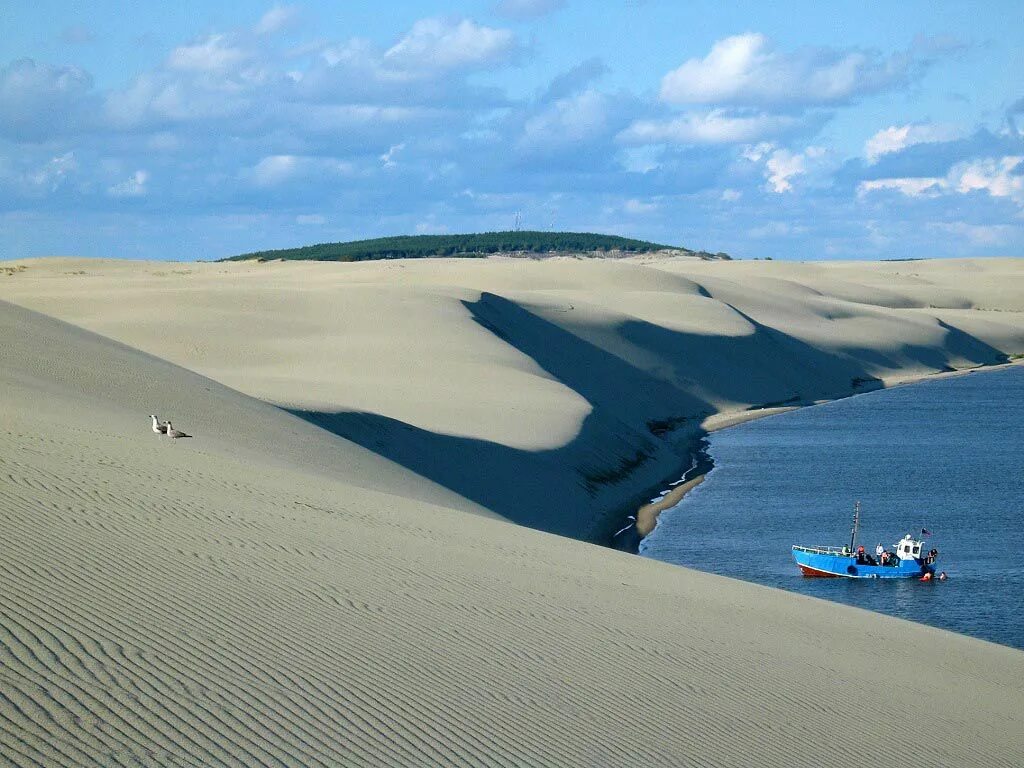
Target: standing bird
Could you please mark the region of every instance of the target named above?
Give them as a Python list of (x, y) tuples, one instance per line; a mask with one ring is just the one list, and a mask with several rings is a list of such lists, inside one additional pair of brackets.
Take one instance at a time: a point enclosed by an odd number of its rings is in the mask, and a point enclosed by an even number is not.
[(168, 428), (167, 424), (159, 421), (158, 417), (155, 415), (151, 415), (152, 423), (152, 430), (155, 434), (160, 435), (167, 434)]
[(174, 429), (170, 421), (166, 421), (166, 433), (169, 437), (173, 439), (184, 438), (191, 438), (192, 436), (185, 433), (179, 430)]

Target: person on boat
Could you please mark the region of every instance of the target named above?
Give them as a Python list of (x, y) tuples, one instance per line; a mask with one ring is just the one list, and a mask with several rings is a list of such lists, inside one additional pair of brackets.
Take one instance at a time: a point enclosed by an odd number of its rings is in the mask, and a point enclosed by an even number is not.
[(939, 553), (938, 552), (937, 548), (932, 548), (929, 552), (925, 560), (926, 565), (932, 565), (936, 560)]
[(876, 559), (880, 564), (884, 564), (885, 549), (881, 543), (878, 543), (876, 547), (875, 552)]
[(857, 564), (862, 565), (866, 564), (866, 559), (865, 550), (862, 545), (858, 546), (856, 552)]

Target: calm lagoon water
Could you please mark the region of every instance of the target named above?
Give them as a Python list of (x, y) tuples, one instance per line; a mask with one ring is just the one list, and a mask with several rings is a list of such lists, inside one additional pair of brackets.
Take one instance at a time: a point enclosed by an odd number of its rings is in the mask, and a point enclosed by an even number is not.
[[(710, 452), (716, 465), (703, 484), (661, 516), (657, 528), (640, 546), (644, 556), (865, 608), (1024, 649), (1024, 367), (966, 375), (870, 393), (745, 424), (710, 436)], [(855, 499), (862, 504), (859, 542), (872, 552), (879, 541), (890, 547), (904, 534), (930, 530), (926, 545), (940, 549), (938, 567), (951, 577), (945, 583), (803, 578), (791, 558), (790, 545), (848, 544)]]

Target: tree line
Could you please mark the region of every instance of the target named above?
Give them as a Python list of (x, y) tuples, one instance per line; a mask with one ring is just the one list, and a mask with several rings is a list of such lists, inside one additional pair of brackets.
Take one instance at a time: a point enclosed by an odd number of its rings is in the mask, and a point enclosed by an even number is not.
[(664, 250), (676, 250), (704, 257), (729, 258), (724, 254), (709, 254), (682, 248), (611, 235), (588, 233), (526, 231), (508, 231), (470, 234), (400, 236), (336, 243), (325, 243), (296, 248), (252, 252), (227, 258), (222, 261), (283, 259), (287, 260), (354, 261), (407, 258), (448, 257), (480, 257), (496, 253), (550, 254), (555, 253), (584, 253), (618, 251), (626, 253), (646, 253)]

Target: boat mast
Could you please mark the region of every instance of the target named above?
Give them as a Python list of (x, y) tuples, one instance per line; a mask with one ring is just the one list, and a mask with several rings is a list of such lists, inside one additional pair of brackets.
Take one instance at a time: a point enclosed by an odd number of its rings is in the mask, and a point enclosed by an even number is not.
[(851, 536), (850, 550), (851, 552), (855, 551), (855, 545), (859, 524), (860, 503), (859, 500), (855, 502), (853, 522)]

